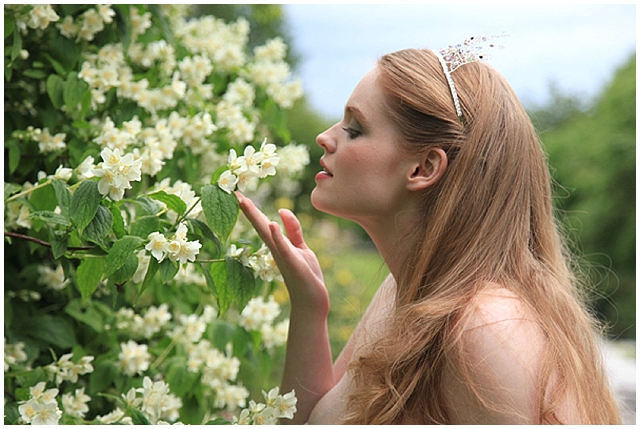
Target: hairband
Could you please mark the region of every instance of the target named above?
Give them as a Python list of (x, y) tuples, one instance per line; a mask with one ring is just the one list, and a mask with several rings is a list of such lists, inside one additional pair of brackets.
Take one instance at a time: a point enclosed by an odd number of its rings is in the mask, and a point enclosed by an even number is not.
[[(481, 45), (492, 39), (505, 36), (505, 34), (496, 36), (468, 37), (464, 42), (441, 49), (436, 54), (442, 66), (446, 79), (448, 83), (458, 118), (462, 121), (463, 117), (459, 99), (451, 73), (462, 65), (472, 62), (479, 61), (486, 59), (483, 49), (486, 47)], [(487, 47), (492, 48), (496, 46), (491, 42)]]

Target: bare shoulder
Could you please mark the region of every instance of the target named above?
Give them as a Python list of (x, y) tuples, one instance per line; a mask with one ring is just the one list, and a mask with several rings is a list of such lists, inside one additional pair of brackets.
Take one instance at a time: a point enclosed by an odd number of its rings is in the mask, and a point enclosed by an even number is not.
[(455, 422), (460, 424), (471, 423), (498, 424), (524, 423), (535, 424), (537, 419), (538, 395), (540, 387), (540, 366), (545, 348), (545, 336), (536, 317), (535, 312), (513, 293), (504, 288), (496, 286), (487, 288), (475, 297), (462, 321), (464, 327), (461, 333), (457, 356), (447, 361), (445, 375), (445, 392), (450, 414)]

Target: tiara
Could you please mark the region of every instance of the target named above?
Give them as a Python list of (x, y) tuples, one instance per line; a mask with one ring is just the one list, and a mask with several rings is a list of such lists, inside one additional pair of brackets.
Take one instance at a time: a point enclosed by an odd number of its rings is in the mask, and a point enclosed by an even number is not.
[(494, 43), (485, 44), (493, 39), (506, 36), (506, 34), (502, 34), (494, 36), (472, 37), (467, 38), (464, 42), (441, 49), (436, 54), (441, 64), (450, 89), (457, 114), (460, 120), (462, 120), (462, 112), (456, 89), (451, 75), (454, 70), (463, 65), (472, 62), (484, 60), (488, 58), (483, 49), (496, 47)]

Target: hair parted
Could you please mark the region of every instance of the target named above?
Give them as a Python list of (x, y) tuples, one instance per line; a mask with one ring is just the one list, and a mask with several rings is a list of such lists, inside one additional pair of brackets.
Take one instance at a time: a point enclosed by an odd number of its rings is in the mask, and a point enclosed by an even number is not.
[[(442, 374), (444, 361), (452, 362), (460, 374), (471, 382), (460, 340), (474, 297), (490, 284), (498, 284), (512, 292), (535, 314), (547, 340), (540, 377), (545, 387), (553, 376), (553, 390), (540, 389), (539, 423), (557, 423), (556, 407), (570, 394), (583, 421), (562, 423), (605, 424), (619, 423), (619, 415), (605, 378), (597, 342), (597, 324), (587, 309), (584, 291), (571, 268), (572, 261), (554, 217), (551, 180), (543, 150), (528, 116), (508, 84), (492, 67), (482, 62), (469, 63), (457, 69), (453, 75), (465, 121), (461, 124), (451, 99), (450, 89), (438, 59), (431, 50), (407, 49), (382, 56), (378, 63), (387, 112), (400, 134), (404, 150), (416, 152), (439, 146), (446, 152), (449, 160), (445, 175), (424, 194), (421, 236), (404, 273), (397, 279), (396, 307), (392, 323), (381, 340), (362, 352), (352, 365), (356, 387), (350, 398), (345, 423), (366, 424), (430, 423), (445, 424), (451, 421), (443, 404)], [(474, 390), (480, 401), (484, 400), (481, 389)]]

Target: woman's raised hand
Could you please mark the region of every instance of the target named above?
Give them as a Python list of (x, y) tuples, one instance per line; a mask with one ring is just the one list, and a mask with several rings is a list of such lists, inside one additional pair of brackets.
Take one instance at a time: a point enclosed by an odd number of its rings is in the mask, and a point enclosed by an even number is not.
[(323, 275), (316, 255), (306, 244), (304, 240), (301, 226), (296, 216), (289, 210), (283, 209), (279, 211), (287, 236), (283, 234), (279, 225), (275, 222), (269, 220), (255, 205), (250, 199), (236, 192), (240, 208), (270, 250), (288, 288), (292, 305), (300, 309), (306, 309), (316, 312), (320, 311), (328, 313), (329, 307), (329, 300), (327, 291), (324, 284)]

